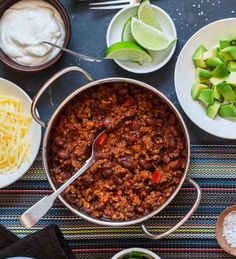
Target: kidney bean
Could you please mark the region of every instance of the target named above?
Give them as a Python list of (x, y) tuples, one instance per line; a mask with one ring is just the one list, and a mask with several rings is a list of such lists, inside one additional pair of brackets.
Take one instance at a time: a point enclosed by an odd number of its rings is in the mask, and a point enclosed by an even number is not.
[(94, 183), (94, 181), (93, 177), (89, 175), (85, 175), (83, 181), (85, 187), (89, 187), (90, 186)]
[(135, 206), (134, 208), (134, 212), (139, 215), (143, 215), (145, 211), (145, 209), (141, 206)]
[(129, 169), (133, 168), (134, 164), (133, 163), (133, 158), (130, 156), (123, 156), (125, 157), (121, 157), (119, 160), (119, 163), (125, 168)]
[(69, 172), (63, 172), (62, 175), (62, 179), (65, 180), (69, 179), (71, 177), (71, 173)]
[(176, 146), (176, 142), (174, 137), (172, 136), (170, 136), (168, 140), (168, 146), (174, 148)]
[(167, 164), (170, 162), (170, 157), (166, 154), (165, 153), (162, 157), (162, 161)]
[(147, 118), (145, 121), (147, 125), (154, 126), (162, 126), (163, 122), (163, 120), (161, 119), (151, 118)]
[(117, 177), (115, 177), (114, 180), (115, 184), (120, 185), (124, 184), (123, 183), (123, 180), (121, 178)]
[(134, 206), (133, 206), (129, 204), (127, 206), (127, 210), (130, 214), (131, 213), (134, 211)]
[(105, 204), (98, 204), (96, 208), (98, 211), (103, 211), (105, 208), (106, 207)]
[(102, 171), (103, 178), (107, 179), (108, 178), (113, 175), (113, 170), (110, 168), (103, 168)]
[(70, 157), (70, 153), (68, 151), (64, 150), (60, 150), (59, 152), (58, 150), (57, 156), (62, 159), (65, 160), (69, 159)]
[(64, 139), (60, 137), (56, 137), (54, 140), (55, 144), (58, 146), (63, 146), (65, 142), (65, 140)]
[(147, 193), (151, 193), (153, 190), (153, 188), (151, 186), (147, 185), (146, 184), (145, 188), (144, 188)]
[(169, 129), (172, 135), (175, 137), (179, 136), (180, 133), (179, 132), (178, 128), (174, 127), (175, 126), (170, 126)]
[(122, 87), (117, 90), (118, 94), (123, 95), (127, 95), (128, 93), (128, 88), (126, 87)]
[(128, 145), (131, 145), (138, 141), (138, 136), (136, 135), (130, 135), (127, 141)]
[(141, 157), (139, 160), (139, 164), (142, 168), (146, 169), (150, 169), (152, 167), (152, 163), (150, 161), (146, 161), (145, 158)]

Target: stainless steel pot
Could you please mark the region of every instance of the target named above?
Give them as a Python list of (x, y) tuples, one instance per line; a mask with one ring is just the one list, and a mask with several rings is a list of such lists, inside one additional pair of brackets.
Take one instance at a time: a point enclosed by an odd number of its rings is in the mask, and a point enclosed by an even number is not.
[[(142, 223), (155, 215), (165, 208), (174, 198), (176, 196), (185, 180), (189, 182), (196, 189), (197, 195), (196, 200), (187, 214), (175, 225), (167, 231), (158, 235), (154, 235), (148, 231), (144, 224), (140, 225), (147, 236), (153, 239), (159, 239), (165, 237), (173, 232), (186, 222), (198, 207), (201, 197), (201, 190), (198, 184), (193, 180), (187, 176), (188, 166), (189, 168), (190, 152), (190, 141), (188, 131), (182, 118), (175, 106), (160, 92), (148, 84), (136, 80), (125, 78), (110, 78), (94, 81), (88, 73), (79, 67), (68, 67), (55, 74), (41, 88), (33, 100), (31, 109), (33, 118), (42, 126), (46, 128), (43, 143), (43, 162), (47, 177), (51, 186), (54, 191), (57, 190), (50, 175), (48, 161), (48, 154), (53, 127), (58, 117), (65, 106), (67, 104), (74, 98), (87, 89), (106, 83), (119, 82), (124, 82), (134, 84), (147, 89), (151, 91), (165, 102), (166, 102), (176, 115), (182, 127), (184, 132), (187, 150), (187, 161), (185, 170), (180, 183), (174, 192), (164, 204), (149, 214), (137, 219), (128, 221), (111, 221), (100, 219), (95, 219), (73, 207), (61, 196), (58, 197), (66, 207), (74, 213), (84, 219), (96, 224), (116, 227)], [(49, 86), (57, 79), (63, 75), (72, 71), (76, 71), (82, 73), (85, 78), (89, 81), (89, 83), (79, 88), (63, 101), (54, 113), (47, 124), (38, 117), (36, 110), (36, 106), (40, 97)]]

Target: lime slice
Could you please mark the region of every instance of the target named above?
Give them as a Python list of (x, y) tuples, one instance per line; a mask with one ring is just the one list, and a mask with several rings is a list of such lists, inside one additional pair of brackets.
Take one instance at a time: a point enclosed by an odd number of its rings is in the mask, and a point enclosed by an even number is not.
[(135, 41), (132, 35), (131, 30), (131, 18), (129, 18), (126, 22), (123, 28), (122, 33), (122, 41)]
[(133, 61), (141, 63), (148, 63), (152, 62), (152, 58), (149, 53), (137, 44), (138, 43), (132, 42), (119, 42), (110, 46), (107, 50), (104, 58), (107, 59), (113, 59), (127, 61)]
[(132, 16), (131, 23), (131, 31), (134, 38), (137, 42), (137, 43), (143, 47), (148, 50), (158, 51), (163, 50), (169, 47), (172, 43), (176, 41), (177, 39), (173, 37), (167, 35), (163, 32), (148, 25), (137, 19), (133, 17)]
[(139, 5), (138, 12), (138, 19), (151, 26), (157, 29), (161, 30), (161, 27), (158, 20), (158, 13), (157, 13), (155, 8), (152, 7), (149, 1), (150, 0), (145, 0)]

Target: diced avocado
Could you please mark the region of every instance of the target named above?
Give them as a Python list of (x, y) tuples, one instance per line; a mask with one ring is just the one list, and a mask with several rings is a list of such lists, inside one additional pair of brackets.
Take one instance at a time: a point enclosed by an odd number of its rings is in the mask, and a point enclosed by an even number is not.
[(211, 72), (206, 69), (201, 68), (197, 68), (196, 71), (196, 79), (197, 83), (205, 83), (209, 81), (209, 78), (211, 78)]
[(223, 102), (224, 98), (223, 97), (216, 86), (213, 86), (213, 95), (214, 99), (219, 100), (217, 101)]
[(228, 74), (228, 70), (225, 64), (223, 63), (219, 64), (211, 73), (211, 75), (214, 77), (224, 77)]
[(236, 108), (234, 104), (230, 103), (223, 105), (220, 106), (218, 113), (221, 117), (226, 118), (235, 118), (236, 116)]
[(203, 53), (203, 59), (204, 61), (214, 56), (212, 49), (209, 50)]
[(215, 57), (212, 57), (208, 59), (205, 61), (206, 66), (211, 70), (212, 70), (216, 67), (222, 63), (222, 62), (219, 58)]
[(197, 100), (201, 91), (201, 90), (209, 88), (208, 87), (208, 86), (203, 84), (197, 83), (193, 84), (193, 85), (191, 89), (191, 95), (193, 100)]
[(229, 73), (230, 72), (236, 72), (236, 61), (229, 61), (228, 66)]
[(229, 46), (231, 46), (231, 41), (229, 40), (220, 40), (219, 43), (219, 48), (220, 50), (225, 48)]
[(226, 82), (223, 82), (221, 83), (216, 86), (218, 91), (219, 91), (219, 93), (223, 96), (226, 101), (235, 101), (236, 99), (236, 95), (231, 86)]
[(227, 47), (221, 50), (221, 51), (223, 55), (226, 60), (236, 60), (236, 46), (231, 46)]
[(218, 83), (219, 84), (222, 82), (227, 81), (228, 77), (228, 75), (225, 77), (220, 78), (218, 77), (212, 77), (209, 79), (210, 83), (212, 83), (215, 87)]
[(227, 64), (227, 61), (224, 57), (224, 56), (220, 50), (216, 53), (216, 57), (218, 57), (223, 63)]
[(217, 114), (219, 109), (221, 105), (221, 104), (217, 102), (213, 102), (215, 103), (209, 105), (206, 110), (206, 115), (211, 118), (214, 119)]
[(204, 63), (203, 57), (203, 53), (207, 51), (207, 50), (202, 44), (201, 47), (200, 45), (194, 53), (192, 59), (196, 68), (198, 67), (205, 68), (206, 68), (205, 61)]
[(213, 90), (208, 88), (209, 89), (205, 89), (201, 90), (199, 95), (198, 100), (202, 101), (204, 104), (208, 106), (210, 104), (214, 103), (214, 101)]
[(236, 72), (231, 72), (227, 80), (227, 83), (234, 87), (236, 87)]

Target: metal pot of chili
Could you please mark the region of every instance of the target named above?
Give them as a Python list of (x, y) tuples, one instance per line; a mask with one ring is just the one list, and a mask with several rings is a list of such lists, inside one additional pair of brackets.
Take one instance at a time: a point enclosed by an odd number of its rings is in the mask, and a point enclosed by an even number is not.
[[(190, 141), (188, 131), (182, 118), (175, 106), (161, 93), (150, 85), (136, 80), (125, 78), (110, 78), (94, 81), (88, 73), (79, 67), (68, 67), (55, 74), (42, 86), (32, 103), (32, 116), (45, 130), (43, 145), (43, 162), (47, 177), (51, 186), (54, 191), (78, 169), (89, 155), (89, 146), (92, 140), (83, 143), (82, 134), (85, 140), (90, 132), (97, 133), (110, 121), (118, 116), (122, 119), (127, 115), (127, 120), (123, 121), (117, 132), (118, 139), (114, 150), (121, 146), (130, 155), (116, 158), (116, 153), (109, 149), (110, 154), (112, 153), (114, 157), (110, 158), (103, 154), (98, 162), (97, 168), (86, 171), (84, 175), (77, 179), (73, 185), (69, 186), (59, 198), (66, 207), (74, 213), (84, 219), (96, 224), (115, 227), (140, 224), (144, 232), (149, 238), (156, 239), (163, 238), (172, 233), (188, 220), (198, 207), (201, 197), (201, 190), (197, 183), (187, 176), (190, 157)], [(196, 189), (197, 197), (192, 207), (180, 221), (166, 232), (156, 235), (149, 232), (143, 223), (161, 211), (172, 201), (179, 191), (184, 181), (188, 182)], [(81, 72), (89, 82), (75, 91), (60, 104), (47, 124), (40, 119), (35, 111), (39, 99), (46, 89), (58, 78), (71, 71)], [(107, 118), (106, 108), (110, 115), (112, 106), (119, 111), (114, 118)], [(100, 110), (101, 103), (107, 107)], [(131, 156), (132, 152), (136, 154), (135, 158)], [(138, 149), (138, 153), (130, 150)], [(147, 152), (152, 154), (147, 158)], [(113, 131), (113, 144), (115, 135)], [(109, 146), (109, 137), (104, 142), (108, 141)], [(83, 152), (85, 145), (87, 149)], [(90, 107), (91, 102), (94, 106)], [(147, 111), (145, 107), (149, 107)]]

